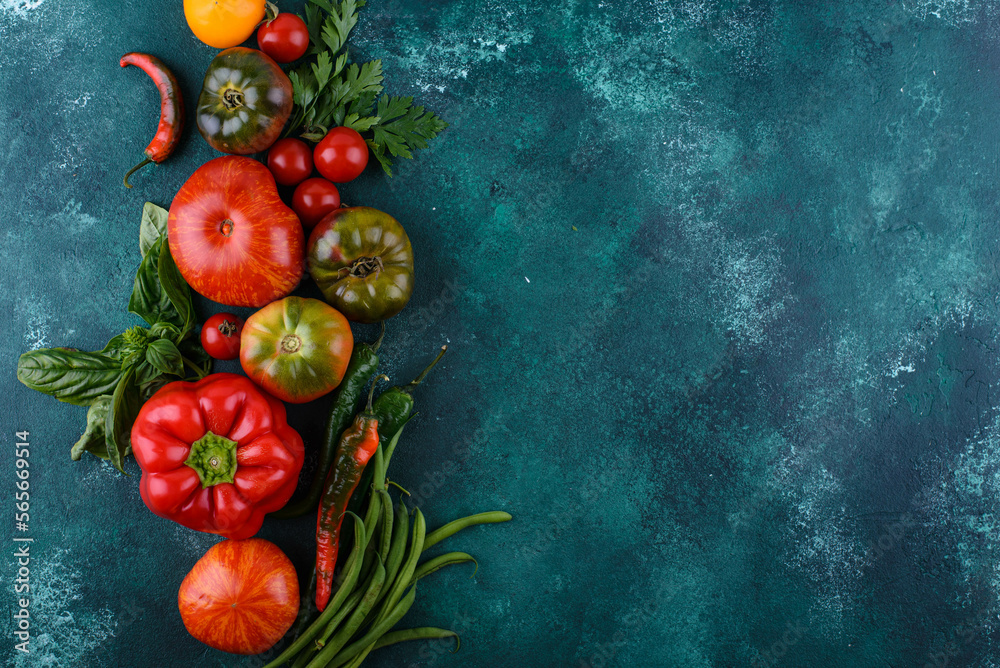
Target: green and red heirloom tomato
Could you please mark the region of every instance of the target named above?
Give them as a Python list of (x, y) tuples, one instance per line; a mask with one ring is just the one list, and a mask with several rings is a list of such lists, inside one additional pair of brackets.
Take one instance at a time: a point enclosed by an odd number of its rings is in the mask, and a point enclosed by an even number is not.
[(183, 623), (190, 634), (202, 643), (226, 652), (248, 655), (261, 653), (273, 646), (293, 624), (299, 608), (299, 591), (297, 575), (289, 558), (274, 544), (263, 539), (222, 541), (212, 546), (185, 577), (178, 592), (178, 606)]
[(275, 142), (289, 117), (293, 106), (293, 94), (291, 81), (274, 60), (260, 51), (243, 47), (234, 47), (221, 52), (212, 61), (205, 76), (196, 111), (197, 123), (200, 133), (213, 148), (225, 153), (244, 155), (266, 150)]
[(303, 442), (298, 433), (287, 424), (284, 405), (255, 386), (249, 379), (236, 374), (216, 373), (194, 383), (179, 381), (164, 386), (142, 406), (131, 431), (131, 446), (142, 471), (140, 494), (147, 507), (156, 514), (190, 528), (235, 539), (250, 538), (260, 529), (265, 515), (284, 506), (294, 492), (304, 456)]
[(281, 201), (272, 175), (264, 165), (250, 158), (234, 156), (224, 156), (207, 162), (192, 174), (175, 196), (169, 211), (168, 231), (173, 258), (182, 275), (192, 288), (209, 299), (226, 305), (258, 307), (289, 294), (300, 282), (303, 272), (304, 233), (296, 214)]
[(353, 347), (353, 336), (348, 322), (341, 313), (319, 300), (299, 297), (289, 297), (268, 305), (247, 319), (242, 333), (240, 359), (243, 370), (255, 382), (274, 396), (291, 403), (305, 403), (328, 393), (339, 385), (346, 371)]
[(369, 207), (340, 208), (327, 216), (313, 229), (308, 242), (307, 255), (309, 272), (320, 288), (326, 300), (350, 320), (365, 323), (377, 322), (397, 314), (409, 301), (413, 288), (413, 252), (407, 235), (401, 224), (388, 214)]

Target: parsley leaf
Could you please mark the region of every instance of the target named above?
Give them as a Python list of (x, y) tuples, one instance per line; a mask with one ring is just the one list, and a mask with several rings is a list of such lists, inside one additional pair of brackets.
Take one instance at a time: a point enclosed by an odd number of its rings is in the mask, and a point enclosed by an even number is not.
[(383, 75), (381, 59), (359, 64), (349, 62), (348, 37), (358, 21), (358, 10), (366, 4), (364, 0), (309, 0), (305, 8), (306, 20), (311, 42), (310, 54), (317, 56), (314, 62), (288, 73), (293, 85), (294, 112), (284, 135), (296, 133), (310, 141), (319, 141), (332, 125), (347, 126), (361, 133), (375, 157), (390, 177), (393, 158), (412, 158), (414, 150), (423, 148), (448, 125), (438, 116), (413, 103), (413, 97), (383, 96)]

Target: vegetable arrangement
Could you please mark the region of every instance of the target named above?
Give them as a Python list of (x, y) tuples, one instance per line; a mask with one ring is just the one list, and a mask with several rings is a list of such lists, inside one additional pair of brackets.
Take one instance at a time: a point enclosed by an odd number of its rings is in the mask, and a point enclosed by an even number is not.
[[(211, 647), (237, 654), (259, 654), (281, 641), (297, 619), (296, 631), (273, 665), (357, 667), (374, 649), (406, 640), (457, 637), (452, 631), (433, 628), (392, 630), (415, 602), (417, 581), (447, 565), (476, 561), (459, 551), (424, 559), (425, 551), (465, 527), (512, 519), (500, 511), (464, 517), (429, 533), (423, 513), (391, 495), (386, 471), (414, 406), (413, 393), (444, 354), (445, 347), (413, 382), (377, 393), (379, 351), (389, 320), (407, 305), (414, 287), (414, 251), (404, 227), (395, 217), (368, 206), (343, 207), (336, 185), (361, 176), (372, 154), (390, 177), (392, 158), (409, 158), (448, 125), (407, 98), (383, 96), (381, 61), (351, 63), (346, 43), (365, 0), (307, 0), (304, 20), (263, 0), (184, 0), (184, 15), (196, 37), (221, 50), (206, 72), (197, 104), (197, 129), (208, 144), (225, 155), (199, 166), (179, 189), (167, 211), (149, 202), (144, 205), (139, 237), (141, 259), (127, 309), (144, 320), (93, 352), (58, 347), (21, 354), (16, 375), (22, 383), (62, 401), (88, 407), (86, 431), (70, 452), (75, 461), (88, 451), (124, 473), (124, 460), (131, 451), (141, 471), (140, 497), (153, 514), (192, 529), (225, 537), (194, 564), (178, 591), (178, 609), (189, 634)], [(160, 126), (142, 161), (124, 179), (149, 162), (162, 162), (176, 149), (185, 118), (178, 81), (160, 60), (148, 54), (129, 53), (119, 63), (138, 66), (153, 78), (161, 94)], [(254, 537), (266, 520), (301, 516), (316, 512), (316, 558), (309, 587), (301, 593), (294, 566), (277, 545)], [(288, 422), (284, 403), (306, 403), (333, 392), (332, 404), (320, 444), (306, 443)], [(259, 309), (244, 320), (226, 311), (212, 314), (198, 332), (192, 290), (219, 304)], [(304, 495), (292, 502), (308, 447), (317, 449), (317, 465)], [(356, 344), (350, 323), (383, 323), (377, 342)], [(293, 295), (308, 270), (325, 301)], [(245, 375), (211, 372), (213, 359), (238, 360)], [(256, 31), (260, 50), (239, 46)], [(280, 65), (309, 58), (286, 74)], [(294, 190), (288, 206), (278, 185)], [(351, 515), (351, 529), (342, 536), (345, 518)], [(367, 387), (367, 403), (357, 410)], [(264, 161), (249, 156), (268, 152)]]

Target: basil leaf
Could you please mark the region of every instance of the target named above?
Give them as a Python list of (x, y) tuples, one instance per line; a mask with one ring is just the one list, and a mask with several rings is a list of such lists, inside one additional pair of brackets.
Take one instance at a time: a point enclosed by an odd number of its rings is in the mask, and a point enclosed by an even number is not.
[(166, 322), (158, 322), (150, 328), (149, 336), (153, 339), (168, 339), (175, 343), (179, 343), (184, 337), (184, 333), (174, 324)]
[(184, 377), (184, 367), (182, 355), (175, 344), (167, 339), (158, 339), (151, 342), (146, 350), (145, 360), (161, 373), (174, 375), (180, 377)]
[(119, 334), (112, 338), (100, 352), (116, 359), (120, 360), (124, 343), (124, 334)]
[(105, 434), (107, 454), (113, 466), (124, 474), (123, 460), (130, 450), (130, 431), (139, 411), (140, 405), (139, 391), (135, 383), (135, 370), (130, 368), (122, 376), (115, 389), (105, 422)]
[(144, 358), (139, 363), (134, 366), (135, 372), (135, 381), (138, 386), (142, 387), (156, 380), (161, 377), (161, 372)]
[(163, 291), (168, 297), (175, 311), (179, 316), (182, 335), (186, 335), (194, 325), (195, 318), (194, 309), (190, 288), (181, 275), (174, 261), (166, 238), (164, 238), (158, 260), (158, 278)]
[(128, 305), (129, 311), (139, 316), (151, 325), (161, 321), (169, 322), (182, 327), (185, 321), (174, 306), (168, 294), (161, 285), (158, 269), (159, 260), (165, 245), (165, 237), (159, 237), (150, 247), (144, 257), (136, 274), (133, 291)]
[(139, 244), (141, 253), (144, 257), (154, 243), (159, 237), (167, 235), (168, 211), (150, 202), (145, 202), (143, 209), (140, 230)]
[(90, 405), (101, 396), (112, 393), (121, 376), (121, 365), (117, 358), (102, 352), (86, 352), (68, 348), (49, 348), (25, 352), (18, 360), (17, 379), (28, 387), (52, 396), (61, 401), (78, 405)]
[(75, 461), (80, 460), (85, 451), (103, 459), (109, 459), (106, 444), (105, 429), (106, 417), (111, 405), (112, 395), (102, 395), (96, 399), (87, 412), (87, 424), (84, 433), (71, 449), (71, 459)]

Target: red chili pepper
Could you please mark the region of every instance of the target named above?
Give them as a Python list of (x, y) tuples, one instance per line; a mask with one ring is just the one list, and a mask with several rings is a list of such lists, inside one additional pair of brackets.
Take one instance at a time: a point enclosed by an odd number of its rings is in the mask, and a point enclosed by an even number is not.
[(372, 411), (372, 396), (375, 384), (381, 379), (389, 380), (387, 376), (381, 375), (373, 381), (366, 409), (357, 415), (353, 423), (342, 435), (334, 461), (326, 481), (317, 519), (316, 604), (318, 610), (323, 611), (330, 599), (334, 573), (339, 547), (340, 531), (346, 508), (367, 464), (379, 445), (378, 421)]
[(184, 123), (184, 107), (179, 85), (173, 73), (155, 56), (133, 52), (121, 57), (120, 66), (135, 65), (148, 74), (156, 84), (161, 97), (161, 114), (156, 134), (145, 150), (147, 158), (134, 167), (125, 176), (124, 181), (125, 187), (132, 188), (127, 179), (137, 170), (150, 162), (161, 163), (173, 152), (179, 139)]

